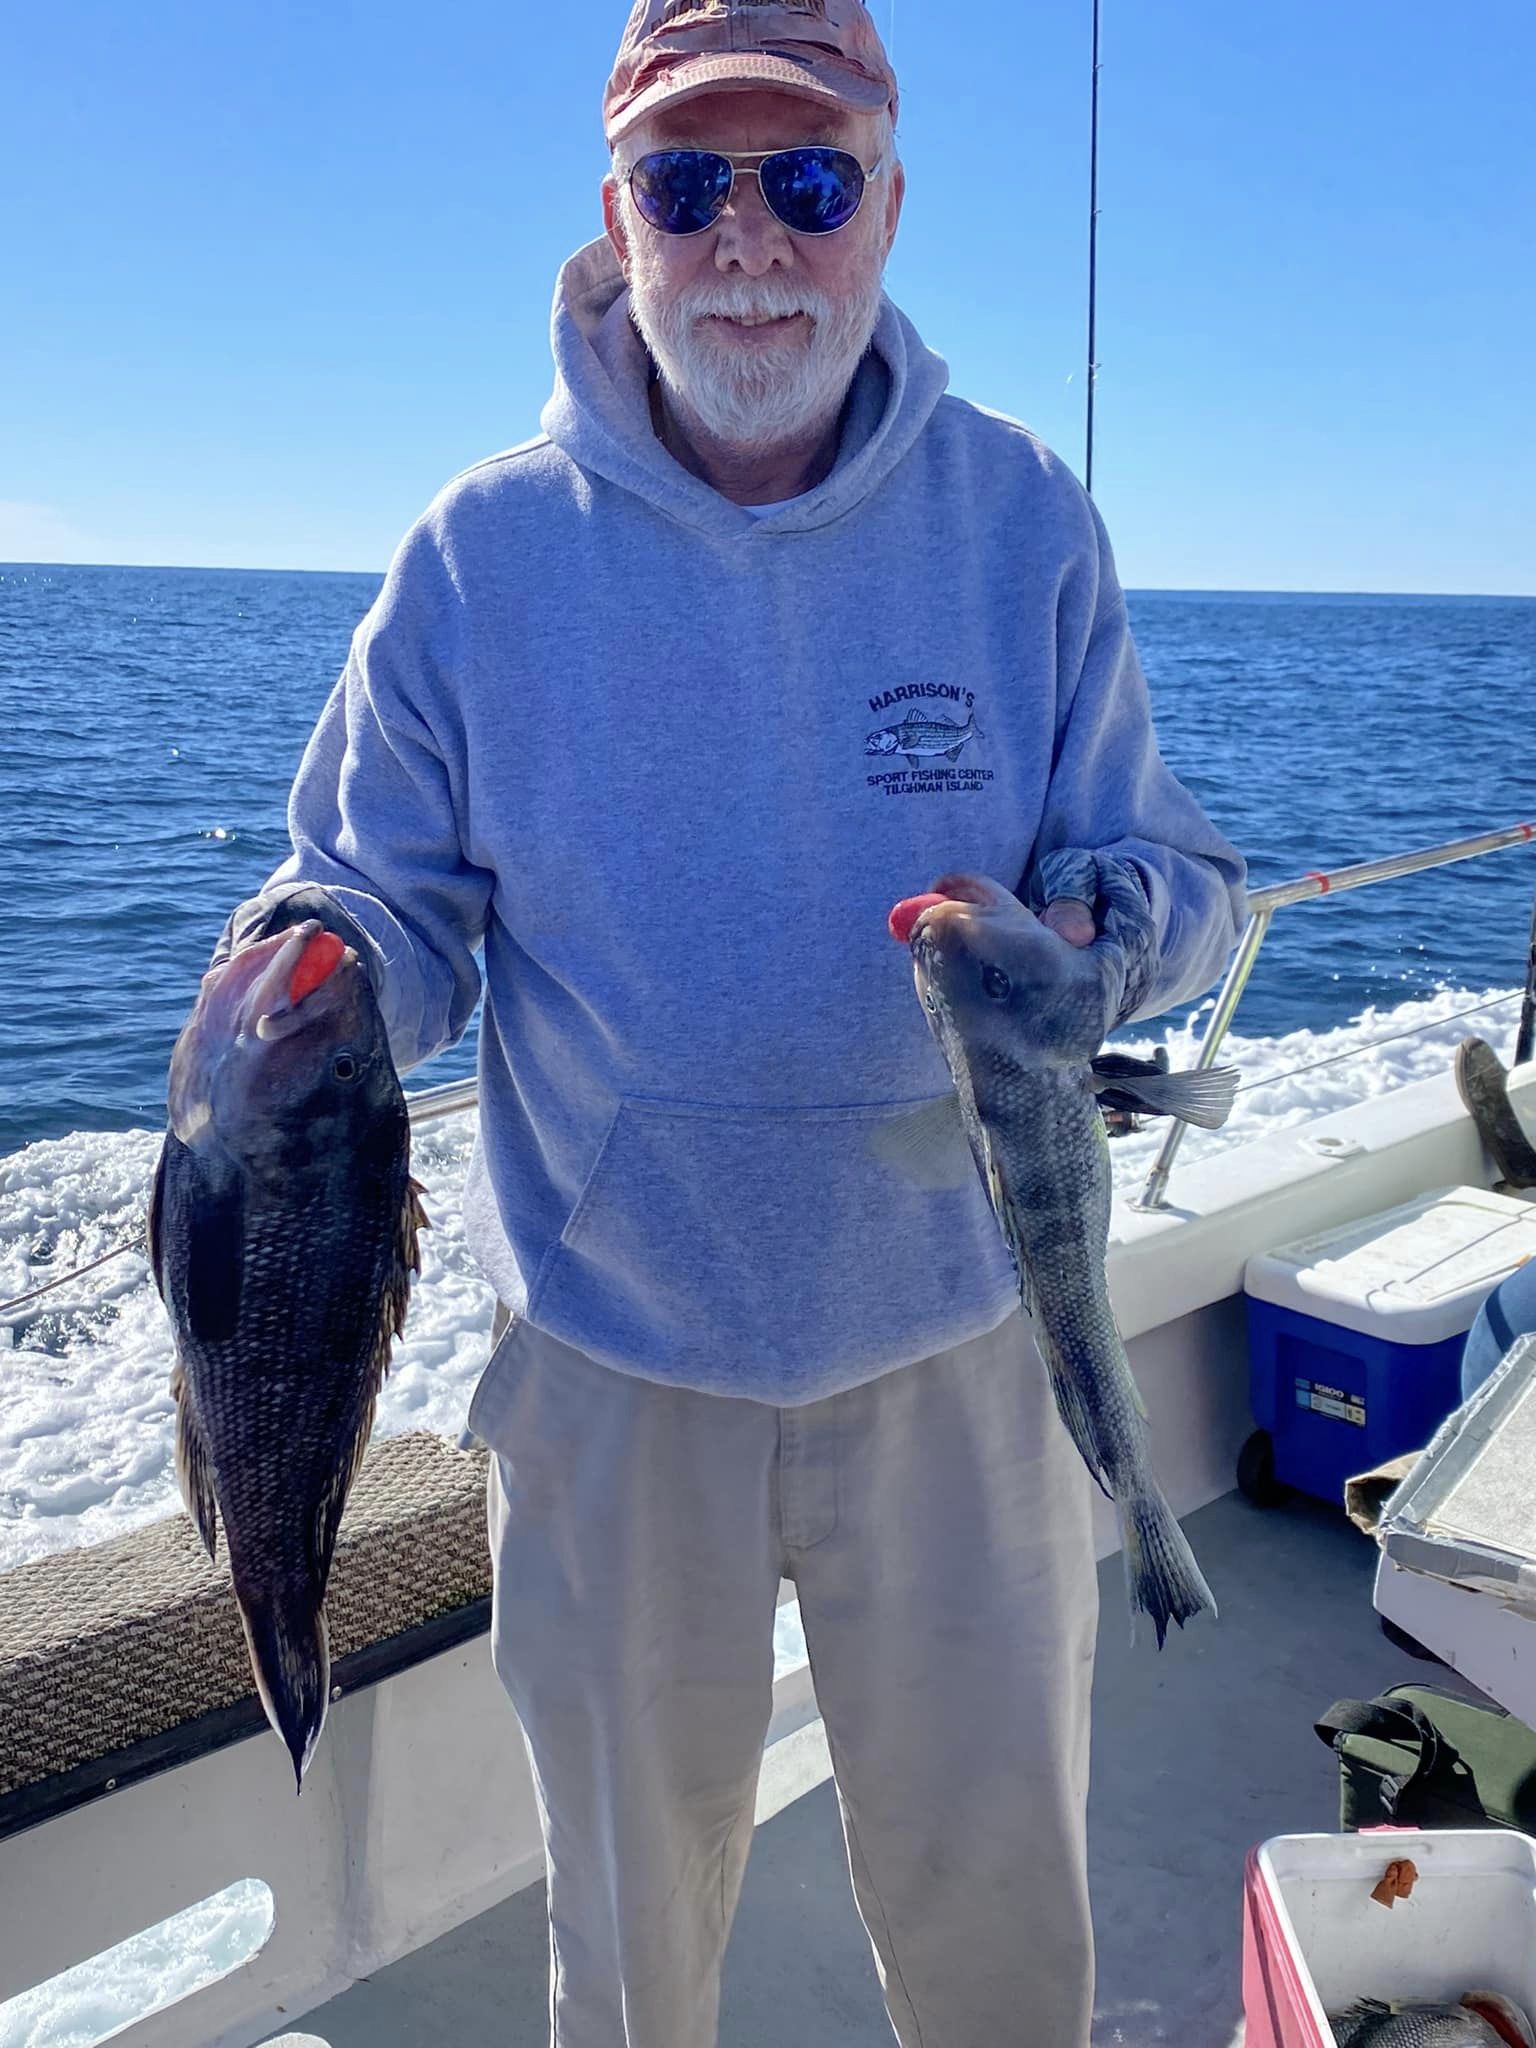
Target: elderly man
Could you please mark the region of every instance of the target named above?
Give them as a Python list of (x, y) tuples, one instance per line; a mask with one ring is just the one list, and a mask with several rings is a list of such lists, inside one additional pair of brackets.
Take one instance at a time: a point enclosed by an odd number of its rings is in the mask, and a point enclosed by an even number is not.
[(979, 1184), (933, 1193), (886, 1164), (878, 1131), (949, 1085), (885, 918), (893, 901), (957, 866), (1008, 878), (1068, 944), (1089, 944), (1102, 862), (1135, 880), (1146, 926), (1126, 1008), (1147, 1015), (1208, 985), (1233, 940), (1242, 864), (1161, 762), (1104, 532), (1079, 485), (1023, 426), (945, 395), (946, 370), (881, 290), (903, 200), (893, 71), (861, 0), (638, 0), (607, 91), (606, 235), (568, 262), (554, 308), (555, 389), (540, 437), (456, 478), (406, 538), (309, 747), (292, 794), (293, 857), (231, 923), (226, 945), (313, 915), (360, 945), (404, 1068), (462, 1034), (484, 983), (479, 1146), (467, 1200), (472, 1242), (506, 1309), (470, 1420), (493, 1452), (494, 1658), (526, 1731), (545, 1825), (558, 2048), (708, 2048), (716, 2034), (720, 1964), (746, 1861), (771, 1691), (776, 1590), (794, 1580), (836, 1773), (854, 1882), (897, 2034), (908, 2048), (1071, 2048), (1088, 2040), (1092, 1973), (1084, 1830), (1095, 1589), (1086, 1476), (1053, 1411), (1002, 1241)]

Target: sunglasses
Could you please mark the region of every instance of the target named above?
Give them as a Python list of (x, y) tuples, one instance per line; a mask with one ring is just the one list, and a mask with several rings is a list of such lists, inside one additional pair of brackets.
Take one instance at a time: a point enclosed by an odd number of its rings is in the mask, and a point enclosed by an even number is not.
[(629, 174), (630, 189), (639, 214), (656, 230), (671, 237), (700, 234), (718, 222), (729, 201), (738, 175), (757, 177), (763, 200), (773, 215), (794, 234), (825, 236), (846, 227), (859, 212), (868, 181), (881, 174), (883, 160), (866, 170), (855, 155), (838, 148), (814, 145), (763, 153), (734, 155), (702, 149), (678, 148), (653, 152), (639, 159)]

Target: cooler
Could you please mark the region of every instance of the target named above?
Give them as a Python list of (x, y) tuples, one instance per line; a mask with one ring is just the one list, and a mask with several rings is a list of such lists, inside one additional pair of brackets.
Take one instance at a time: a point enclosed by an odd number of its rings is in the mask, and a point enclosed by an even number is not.
[(1460, 1402), (1460, 1366), (1465, 1337), (1483, 1302), (1499, 1280), (1536, 1253), (1536, 1205), (1476, 1187), (1439, 1190), (1382, 1214), (1343, 1225), (1251, 1259), (1246, 1269), (1251, 1405), (1263, 1436), (1246, 1449), (1239, 1481), (1251, 1496), (1263, 1499), (1265, 1483), (1289, 1486), (1337, 1504), (1348, 1478), (1422, 1447)]
[[(1509, 1831), (1417, 1831), (1393, 1829), (1350, 1835), (1285, 1836), (1272, 1839), (1250, 1857), (1245, 1881), (1243, 1988), (1246, 2048), (1335, 2048), (1328, 2017), (1361, 1999), (1455, 2001), (1473, 1989), (1495, 1990), (1536, 2016), (1536, 1841)], [(1386, 1909), (1370, 1896), (1390, 1863), (1411, 1860), (1419, 1874), (1410, 1894)]]

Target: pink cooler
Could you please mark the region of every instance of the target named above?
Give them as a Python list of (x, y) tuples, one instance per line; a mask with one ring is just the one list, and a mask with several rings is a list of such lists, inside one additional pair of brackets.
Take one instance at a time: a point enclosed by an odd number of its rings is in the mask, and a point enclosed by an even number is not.
[[(1474, 1987), (1501, 1991), (1536, 2018), (1536, 1841), (1508, 1830), (1417, 1832), (1392, 1829), (1349, 1835), (1286, 1836), (1273, 1839), (1250, 1856), (1245, 1875), (1243, 1989), (1247, 2048), (1336, 2048), (1326, 2016), (1361, 1998), (1455, 2000)], [(1370, 1897), (1390, 1863), (1410, 1859), (1420, 1874), (1411, 1896), (1386, 1909)]]

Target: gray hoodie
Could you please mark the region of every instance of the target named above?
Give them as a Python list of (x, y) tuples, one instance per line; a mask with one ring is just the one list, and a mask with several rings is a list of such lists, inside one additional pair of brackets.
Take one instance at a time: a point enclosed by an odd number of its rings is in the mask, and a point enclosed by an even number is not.
[(481, 1133), (467, 1198), (470, 1243), (499, 1294), (537, 1325), (612, 1367), (663, 1382), (784, 1404), (816, 1400), (989, 1330), (1018, 1302), (1009, 1259), (979, 1183), (940, 1193), (913, 1186), (877, 1156), (872, 1130), (949, 1086), (887, 913), (946, 869), (973, 869), (1024, 887), (1055, 850), (1103, 849), (1133, 861), (1149, 895), (1160, 949), (1140, 1007), (1148, 1015), (1207, 987), (1229, 950), (1242, 901), (1243, 863), (1161, 761), (1108, 545), (1092, 504), (1059, 461), (1019, 424), (946, 395), (947, 369), (888, 300), (851, 395), (835, 467), (819, 488), (758, 520), (676, 465), (651, 432), (645, 359), (608, 244), (596, 242), (563, 270), (552, 325), (557, 378), (541, 437), (456, 477), (404, 540), (308, 747), (291, 796), (292, 856), (272, 879), (327, 886), (370, 935), (396, 1063), (404, 1070), (460, 1037), (486, 980), (479, 1060)]

